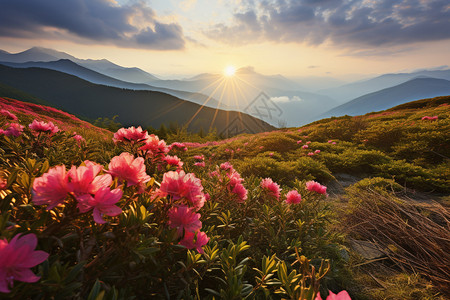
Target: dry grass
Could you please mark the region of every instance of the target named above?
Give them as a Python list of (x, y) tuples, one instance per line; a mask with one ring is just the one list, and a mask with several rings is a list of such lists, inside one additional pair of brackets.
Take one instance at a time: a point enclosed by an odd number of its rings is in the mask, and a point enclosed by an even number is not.
[(400, 199), (392, 196), (382, 195), (373, 191), (361, 192), (351, 198), (358, 199), (357, 203), (352, 205), (352, 212), (347, 215), (345, 225), (350, 234), (361, 239), (371, 241), (391, 260), (404, 271), (417, 273), (430, 279), (443, 293), (450, 295), (450, 213), (447, 208), (437, 203), (419, 204), (410, 199)]

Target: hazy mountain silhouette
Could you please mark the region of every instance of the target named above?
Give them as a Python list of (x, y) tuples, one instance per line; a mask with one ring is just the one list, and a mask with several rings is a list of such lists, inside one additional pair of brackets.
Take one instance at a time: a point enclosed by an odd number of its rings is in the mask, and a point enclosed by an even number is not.
[(115, 114), (119, 116), (117, 120), (126, 126), (137, 125), (158, 127), (163, 123), (176, 122), (181, 125), (187, 124), (189, 130), (196, 131), (202, 129), (206, 131), (215, 127), (219, 133), (237, 134), (243, 132), (253, 133), (274, 129), (270, 125), (246, 114), (233, 111), (218, 110), (206, 107), (201, 108), (198, 104), (192, 103), (161, 92), (123, 89), (94, 84), (72, 75), (53, 70), (38, 68), (13, 68), (0, 65), (0, 83), (22, 91), (44, 100), (59, 108), (71, 113), (91, 120), (100, 117), (112, 118)]
[(376, 111), (384, 110), (410, 101), (427, 98), (450, 95), (450, 81), (444, 79), (426, 78), (417, 78), (401, 84), (359, 97), (353, 100), (332, 109), (323, 114), (319, 115), (314, 119), (320, 119), (333, 116), (352, 115), (360, 115)]
[(344, 103), (357, 97), (383, 89), (395, 86), (415, 78), (422, 77), (428, 77), (440, 79), (450, 80), (450, 70), (423, 70), (409, 73), (385, 74), (371, 79), (350, 83), (339, 87), (317, 91), (317, 93), (329, 96), (331, 97), (340, 103)]
[[(62, 59), (57, 61), (43, 62), (27, 62), (23, 63), (5, 62), (0, 61), (0, 64), (16, 68), (26, 68), (33, 67), (44, 68), (58, 71), (73, 75), (93, 83), (116, 87), (137, 90), (147, 90), (163, 92), (185, 100), (203, 105), (207, 101), (207, 106), (215, 108), (219, 105), (216, 99), (211, 99), (207, 96), (199, 93), (194, 93), (169, 89), (156, 87), (146, 84), (140, 84), (119, 80), (81, 66), (68, 59)], [(224, 104), (221, 108), (227, 108)]]
[(62, 59), (68, 59), (82, 66), (109, 76), (120, 80), (138, 83), (146, 83), (153, 80), (157, 80), (159, 79), (155, 76), (138, 68), (126, 68), (113, 63), (105, 59), (98, 60), (88, 59), (80, 59), (66, 53), (46, 48), (38, 47), (34, 47), (22, 52), (13, 54), (12, 54), (2, 50), (0, 53), (0, 61), (7, 62), (23, 63), (26, 62), (43, 62), (56, 61)]

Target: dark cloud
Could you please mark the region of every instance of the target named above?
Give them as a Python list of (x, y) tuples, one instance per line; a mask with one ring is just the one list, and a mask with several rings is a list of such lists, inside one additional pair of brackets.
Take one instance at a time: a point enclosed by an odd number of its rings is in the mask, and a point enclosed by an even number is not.
[[(183, 49), (185, 45), (185, 39), (181, 26), (175, 23), (169, 24), (164, 24), (157, 21), (155, 12), (143, 2), (136, 2), (132, 4), (119, 6), (112, 1), (104, 0), (2, 0), (0, 12), (0, 36), (23, 38), (61, 38), (61, 32), (66, 33), (66, 38), (70, 38), (67, 34), (87, 39), (95, 43), (112, 43), (124, 47), (141, 47), (160, 50), (169, 49)], [(141, 24), (146, 24), (145, 28), (141, 28)]]
[(329, 40), (337, 45), (363, 47), (393, 46), (412, 43), (450, 39), (450, 4), (448, 0), (375, 0), (371, 1), (349, 0), (262, 0), (258, 1), (243, 1), (244, 10), (234, 13), (234, 25), (219, 24), (204, 33), (210, 37), (231, 43), (244, 42), (250, 43), (265, 40), (280, 42), (296, 42), (317, 45)]

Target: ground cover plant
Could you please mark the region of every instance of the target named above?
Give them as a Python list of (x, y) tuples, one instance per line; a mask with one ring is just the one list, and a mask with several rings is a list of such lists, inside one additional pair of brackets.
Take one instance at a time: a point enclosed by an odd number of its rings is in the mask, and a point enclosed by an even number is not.
[[(433, 209), (423, 214), (437, 216), (424, 222), (416, 211), (388, 204), (392, 193), (401, 193), (410, 188), (422, 192), (448, 194), (449, 138), (449, 97), (443, 97), (361, 117), (346, 117), (323, 120), (301, 128), (291, 128), (254, 135), (245, 134), (225, 140), (212, 141), (211, 136), (185, 140), (189, 135), (182, 131), (169, 133), (165, 141), (139, 127), (122, 128), (113, 133), (93, 126), (58, 110), (10, 99), (0, 100), (0, 292), (1, 297), (13, 299), (244, 299), (351, 299), (366, 299), (375, 295), (363, 288), (353, 267), (355, 257), (350, 250), (347, 237), (371, 239), (370, 233), (384, 250), (394, 242), (407, 251), (386, 252), (387, 257), (401, 270), (418, 274), (422, 280), (430, 280), (432, 286), (419, 295), (445, 295), (445, 272), (435, 254), (445, 257), (446, 244), (441, 244), (418, 253), (391, 237), (392, 233), (373, 221), (374, 228), (360, 226), (361, 219), (370, 212), (375, 220), (378, 211), (362, 196), (368, 188), (378, 193), (369, 199), (383, 199), (388, 203), (376, 201), (381, 216), (388, 219), (387, 208), (403, 221), (405, 211), (420, 225), (430, 229), (439, 238), (448, 231), (448, 212), (444, 206), (437, 215)], [(333, 187), (342, 172), (360, 181), (345, 191)], [(346, 210), (339, 209), (329, 195), (346, 192)], [(432, 260), (417, 260), (425, 252)], [(346, 224), (353, 224), (354, 231), (343, 230)], [(422, 243), (434, 243), (431, 236)], [(440, 222), (436, 229), (430, 222)], [(411, 240), (420, 241), (412, 233)]]

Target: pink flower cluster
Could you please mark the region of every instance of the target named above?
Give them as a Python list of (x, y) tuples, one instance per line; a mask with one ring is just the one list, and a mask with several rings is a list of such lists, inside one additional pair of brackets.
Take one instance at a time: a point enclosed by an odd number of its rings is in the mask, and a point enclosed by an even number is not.
[(119, 129), (116, 133), (114, 133), (113, 139), (114, 143), (125, 142), (129, 142), (133, 143), (138, 142), (142, 142), (148, 139), (149, 137), (147, 131), (143, 130), (140, 126), (136, 128), (133, 125), (132, 127)]
[(158, 136), (152, 134), (148, 136), (149, 137), (145, 140), (145, 144), (141, 147), (139, 149), (145, 152), (145, 154), (150, 156), (152, 157), (156, 157), (160, 156), (164, 157), (165, 154), (169, 152), (169, 148), (166, 144), (164, 140), (160, 140)]
[(266, 178), (262, 180), (260, 185), (264, 192), (268, 193), (266, 194), (268, 195), (275, 198), (275, 199), (279, 200), (281, 192), (281, 187), (270, 178)]
[(117, 178), (121, 181), (126, 181), (127, 186), (138, 186), (141, 193), (143, 191), (146, 183), (151, 179), (149, 175), (146, 174), (146, 170), (144, 158), (140, 157), (135, 158), (132, 154), (126, 152), (122, 152), (119, 156), (112, 158), (110, 163), (108, 167), (108, 173)]
[(6, 239), (0, 239), (0, 292), (5, 293), (10, 293), (9, 287), (13, 287), (13, 281), (15, 280), (29, 283), (38, 281), (41, 278), (37, 276), (29, 269), (48, 259), (49, 254), (43, 251), (35, 250), (37, 243), (37, 237), (33, 234), (22, 235), (18, 234), (8, 242)]
[[(337, 294), (332, 293), (334, 292), (329, 291), (329, 295), (327, 296), (326, 300), (351, 300), (351, 299), (347, 291), (344, 291), (346, 290), (340, 292)], [(320, 291), (316, 296), (315, 300), (322, 300), (321, 296), (320, 295)]]
[(181, 159), (176, 156), (171, 156), (167, 155), (166, 157), (165, 155), (164, 161), (169, 165), (176, 166), (177, 168), (177, 170), (181, 170), (184, 163), (181, 160)]
[[(69, 193), (77, 200), (77, 207), (81, 213), (84, 213), (93, 210), (94, 221), (98, 223), (106, 223), (102, 215), (115, 216), (119, 215), (122, 211), (119, 207), (115, 205), (122, 197), (122, 190), (118, 188), (111, 191), (112, 178), (110, 174), (98, 175), (103, 169), (102, 165), (89, 161), (85, 161), (83, 165), (78, 167), (74, 166), (67, 172), (65, 166), (56, 166), (51, 169), (40, 177), (35, 179), (33, 183), (32, 196), (32, 202), (36, 205), (47, 205), (47, 211), (55, 207), (64, 204)], [(112, 167), (114, 176), (118, 176), (122, 180), (127, 179), (133, 184), (140, 184), (144, 182), (148, 179), (142, 172), (142, 166), (139, 164), (140, 160), (136, 162), (129, 159), (129, 157), (121, 156), (113, 158)]]
[(312, 191), (317, 193), (326, 195), (326, 193), (327, 187), (320, 184), (320, 183), (313, 181), (308, 181), (306, 184), (306, 186), (307, 190)]
[(203, 154), (201, 155), (195, 155), (194, 158), (196, 161), (194, 164), (194, 166), (200, 167), (204, 168), (206, 165), (204, 161), (205, 158)]
[(297, 204), (301, 202), (301, 195), (295, 190), (290, 190), (286, 195), (286, 203), (291, 204)]
[(0, 111), (0, 115), (2, 115), (6, 117), (6, 118), (14, 121), (18, 120), (17, 116), (9, 111), (5, 109), (1, 109)]
[(187, 174), (183, 171), (174, 172), (170, 171), (163, 175), (163, 179), (159, 189), (154, 193), (158, 196), (163, 197), (168, 197), (172, 206), (168, 211), (169, 227), (177, 229), (178, 237), (181, 238), (179, 244), (191, 249), (196, 249), (199, 253), (203, 253), (202, 246), (206, 245), (209, 240), (205, 233), (200, 231), (202, 224), (200, 220), (200, 214), (195, 212), (203, 206), (206, 199), (200, 179), (196, 178), (192, 173)]
[(218, 168), (210, 174), (212, 177), (216, 177), (221, 186), (225, 188), (228, 194), (227, 196), (229, 200), (230, 199), (235, 201), (239, 203), (244, 203), (247, 199), (247, 195), (248, 191), (246, 189), (243, 184), (244, 179), (240, 175), (229, 162), (226, 162), (221, 164), (219, 168)]
[(58, 132), (59, 130), (59, 128), (51, 122), (46, 123), (46, 122), (41, 121), (37, 121), (36, 118), (30, 125), (29, 123), (29, 128), (37, 133), (45, 132), (48, 133), (53, 134)]
[(175, 142), (170, 145), (169, 146), (170, 151), (187, 151), (187, 148), (185, 144), (183, 143), (177, 142)]
[(438, 120), (438, 116), (432, 116), (434, 117), (427, 116), (425, 116), (420, 119), (422, 120), (426, 120), (433, 121)]
[(7, 136), (12, 136), (16, 137), (20, 136), (23, 131), (24, 127), (24, 126), (17, 123), (11, 123), (6, 125), (8, 126), (5, 130), (1, 129), (0, 130), (0, 134), (3, 134)]

